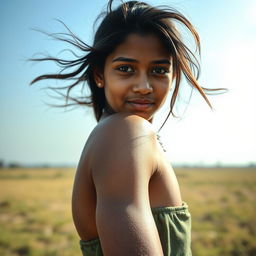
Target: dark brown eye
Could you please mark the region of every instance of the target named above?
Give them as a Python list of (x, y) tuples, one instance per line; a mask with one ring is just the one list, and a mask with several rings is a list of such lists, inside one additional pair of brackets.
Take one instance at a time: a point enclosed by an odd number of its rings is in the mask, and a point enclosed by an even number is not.
[(124, 65), (119, 67), (118, 66), (117, 70), (122, 72), (126, 72), (130, 73), (133, 72), (133, 69), (129, 66)]
[(152, 69), (152, 73), (155, 74), (164, 74), (169, 73), (169, 70), (165, 68), (161, 67), (156, 67)]

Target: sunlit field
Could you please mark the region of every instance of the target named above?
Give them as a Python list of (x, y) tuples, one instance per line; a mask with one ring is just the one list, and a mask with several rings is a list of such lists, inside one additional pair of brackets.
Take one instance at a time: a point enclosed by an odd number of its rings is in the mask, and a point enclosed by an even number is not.
[[(21, 255), (36, 256), (71, 256), (80, 255), (79, 240), (72, 222), (70, 204), (74, 173), (74, 169), (55, 168), (43, 169), (27, 169), (0, 169), (0, 256), (7, 256)], [(231, 256), (256, 255), (256, 169), (189, 169), (175, 168), (181, 187), (183, 198), (189, 205), (193, 219), (192, 242), (193, 255), (202, 256), (233, 255)]]

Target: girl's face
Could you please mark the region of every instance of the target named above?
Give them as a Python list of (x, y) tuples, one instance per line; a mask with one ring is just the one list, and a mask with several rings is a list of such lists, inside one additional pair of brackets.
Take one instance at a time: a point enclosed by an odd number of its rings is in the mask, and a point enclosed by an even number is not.
[(152, 34), (144, 35), (134, 34), (130, 34), (123, 43), (118, 46), (106, 59), (103, 73), (94, 72), (96, 84), (100, 87), (104, 87), (105, 94), (108, 105), (116, 112), (126, 112), (140, 116), (150, 121), (157, 110), (162, 106), (171, 87), (172, 81), (171, 64), (172, 60), (170, 55), (166, 50), (158, 37)]

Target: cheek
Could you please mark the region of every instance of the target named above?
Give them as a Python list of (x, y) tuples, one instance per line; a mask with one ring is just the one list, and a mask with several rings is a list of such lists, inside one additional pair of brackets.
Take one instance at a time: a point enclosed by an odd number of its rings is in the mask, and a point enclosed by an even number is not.
[(116, 98), (120, 97), (122, 94), (121, 86), (116, 86), (112, 84), (111, 86), (106, 85), (105, 88), (105, 94), (109, 96), (109, 97)]
[(157, 103), (158, 107), (161, 107), (164, 103), (166, 100), (166, 99), (170, 92), (171, 86), (169, 86), (165, 84), (165, 85), (160, 86), (159, 84), (159, 86), (156, 94), (155, 95), (157, 99), (158, 103), (158, 105)]
[(123, 79), (121, 79), (115, 76), (110, 76), (112, 77), (107, 77), (109, 78), (105, 80), (105, 95), (114, 99), (115, 100), (121, 99), (126, 95), (127, 91), (129, 88), (129, 83)]
[(167, 96), (171, 89), (171, 82), (167, 81), (166, 82), (160, 83), (158, 84), (157, 89), (157, 95), (162, 98), (164, 99)]
[[(105, 86), (105, 96), (108, 103), (111, 107), (115, 109), (117, 107), (122, 103), (124, 96), (123, 89), (122, 91), (122, 86), (119, 84), (114, 83), (110, 84), (108, 82)], [(110, 80), (109, 82), (111, 82)]]

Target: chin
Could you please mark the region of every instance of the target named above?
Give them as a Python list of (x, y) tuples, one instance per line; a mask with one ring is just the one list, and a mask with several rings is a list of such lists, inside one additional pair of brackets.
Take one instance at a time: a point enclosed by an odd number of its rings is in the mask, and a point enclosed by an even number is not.
[(151, 115), (144, 113), (137, 113), (139, 112), (135, 113), (134, 112), (132, 113), (131, 111), (131, 114), (133, 114), (141, 117), (145, 119), (151, 123), (153, 119), (153, 115)]

